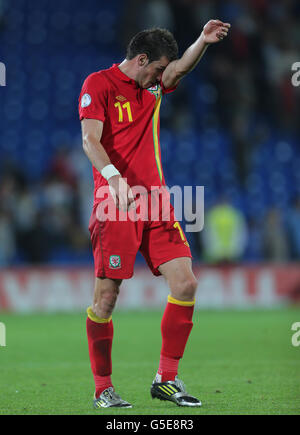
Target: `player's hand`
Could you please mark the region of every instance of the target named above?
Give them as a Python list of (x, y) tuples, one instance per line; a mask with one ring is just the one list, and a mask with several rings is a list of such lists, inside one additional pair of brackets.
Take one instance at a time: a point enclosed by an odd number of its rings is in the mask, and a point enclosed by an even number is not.
[(135, 208), (135, 202), (134, 197), (132, 191), (130, 187), (127, 183), (126, 180), (119, 175), (116, 175), (108, 179), (109, 187), (110, 191), (112, 195), (117, 208), (125, 212), (131, 209)]
[(204, 27), (201, 35), (203, 38), (205, 43), (209, 44), (216, 43), (222, 40), (226, 37), (231, 26), (229, 23), (223, 23), (222, 21), (218, 20), (210, 20)]

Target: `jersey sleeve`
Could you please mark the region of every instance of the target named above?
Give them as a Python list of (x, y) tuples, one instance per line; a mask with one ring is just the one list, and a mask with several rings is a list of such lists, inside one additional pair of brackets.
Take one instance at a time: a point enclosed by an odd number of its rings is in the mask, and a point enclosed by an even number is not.
[(93, 73), (87, 77), (83, 84), (81, 92), (79, 98), (79, 117), (81, 121), (84, 118), (100, 120), (100, 121), (104, 122), (106, 118), (107, 114), (107, 97), (108, 93), (106, 81), (100, 73)]
[(160, 84), (163, 96), (165, 94), (171, 93), (176, 90), (180, 82), (179, 82), (173, 87), (166, 89), (163, 84), (162, 80), (161, 79)]

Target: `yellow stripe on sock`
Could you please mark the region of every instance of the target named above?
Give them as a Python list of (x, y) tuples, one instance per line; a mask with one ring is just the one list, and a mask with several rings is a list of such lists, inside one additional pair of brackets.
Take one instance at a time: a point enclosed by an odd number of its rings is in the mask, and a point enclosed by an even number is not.
[(168, 298), (168, 302), (174, 304), (182, 306), (191, 306), (195, 305), (195, 299), (192, 301), (184, 301), (178, 300), (169, 295)]
[(87, 314), (90, 320), (97, 323), (109, 323), (112, 318), (112, 316), (111, 316), (108, 318), (107, 319), (98, 317), (94, 312), (93, 313), (92, 307), (88, 307), (87, 310)]

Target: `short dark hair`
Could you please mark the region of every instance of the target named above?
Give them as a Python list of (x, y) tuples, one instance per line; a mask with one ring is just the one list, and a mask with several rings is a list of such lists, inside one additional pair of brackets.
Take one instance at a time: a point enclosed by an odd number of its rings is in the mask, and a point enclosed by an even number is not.
[(162, 56), (166, 56), (170, 62), (178, 58), (178, 46), (176, 41), (174, 37), (171, 32), (166, 29), (160, 28), (150, 28), (142, 31), (135, 35), (128, 44), (126, 57), (128, 60), (132, 59), (138, 55), (143, 53), (147, 54), (149, 59), (149, 63), (159, 60)]

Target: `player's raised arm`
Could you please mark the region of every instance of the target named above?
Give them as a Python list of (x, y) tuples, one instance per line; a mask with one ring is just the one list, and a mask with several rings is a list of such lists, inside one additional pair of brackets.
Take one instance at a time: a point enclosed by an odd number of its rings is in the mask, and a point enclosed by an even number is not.
[(198, 39), (186, 50), (181, 58), (170, 63), (169, 64), (163, 73), (162, 77), (162, 81), (166, 89), (170, 88), (176, 85), (182, 77), (194, 69), (204, 54), (209, 45), (220, 41), (227, 36), (230, 27), (230, 23), (224, 23), (219, 20), (210, 20), (204, 27), (202, 32)]
[(130, 188), (117, 169), (112, 164), (104, 148), (101, 144), (101, 140), (103, 128), (103, 122), (95, 119), (82, 119), (81, 123), (82, 129), (82, 134), (83, 148), (87, 156), (93, 165), (108, 182), (111, 189), (110, 190), (117, 206), (125, 212), (134, 201), (134, 199), (132, 192)]

